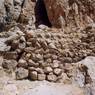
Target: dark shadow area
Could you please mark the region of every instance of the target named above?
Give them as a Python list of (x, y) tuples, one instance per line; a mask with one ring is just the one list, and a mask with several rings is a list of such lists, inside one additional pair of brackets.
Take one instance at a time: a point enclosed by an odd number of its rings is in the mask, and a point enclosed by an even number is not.
[(4, 31), (5, 25), (2, 23), (0, 23), (0, 32)]
[(35, 8), (35, 14), (36, 20), (35, 24), (37, 28), (39, 26), (37, 25), (43, 24), (49, 26), (47, 27), (51, 27), (51, 24), (48, 17), (45, 5), (43, 0), (37, 0)]

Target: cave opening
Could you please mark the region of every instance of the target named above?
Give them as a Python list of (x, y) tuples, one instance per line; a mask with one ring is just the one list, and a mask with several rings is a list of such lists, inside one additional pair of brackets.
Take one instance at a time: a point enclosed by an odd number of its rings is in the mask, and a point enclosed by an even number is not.
[(46, 9), (45, 5), (43, 0), (37, 0), (35, 8), (35, 12), (36, 22), (35, 23), (36, 27), (37, 27), (42, 24), (47, 26), (50, 27), (52, 26), (49, 20)]

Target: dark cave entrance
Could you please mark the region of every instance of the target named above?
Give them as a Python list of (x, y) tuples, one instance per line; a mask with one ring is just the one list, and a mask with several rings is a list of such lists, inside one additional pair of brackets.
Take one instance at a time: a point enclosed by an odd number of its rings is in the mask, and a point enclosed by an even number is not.
[(43, 24), (49, 27), (51, 27), (52, 26), (49, 20), (46, 9), (45, 5), (43, 0), (37, 0), (35, 8), (35, 14), (36, 20), (35, 24), (37, 28), (40, 24)]

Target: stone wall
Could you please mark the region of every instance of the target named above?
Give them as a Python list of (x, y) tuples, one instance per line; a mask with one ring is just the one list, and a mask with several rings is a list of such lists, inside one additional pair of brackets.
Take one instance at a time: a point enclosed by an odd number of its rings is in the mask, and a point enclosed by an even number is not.
[[(90, 76), (88, 75), (87, 67), (83, 65), (79, 65), (79, 66), (75, 63), (83, 59), (88, 56), (95, 56), (95, 33), (93, 32), (95, 29), (94, 27), (91, 28), (90, 26), (88, 27), (84, 30), (80, 30), (77, 32), (71, 31), (64, 31), (64, 32), (60, 29), (61, 30), (55, 29), (51, 29), (44, 26), (42, 28), (38, 29), (34, 29), (34, 30), (29, 28), (29, 29), (26, 28), (23, 32), (16, 26), (8, 31), (8, 32), (1, 35), (3, 37), (0, 39), (4, 39), (4, 37), (9, 37), (4, 40), (6, 44), (7, 50), (6, 48), (2, 48), (4, 49), (3, 51), (0, 47), (0, 55), (3, 56), (4, 60), (3, 59), (2, 65), (4, 68), (15, 72), (16, 76), (16, 79), (25, 79), (27, 78), (33, 80), (46, 80), (56, 82), (64, 82), (70, 83), (74, 81), (82, 82), (82, 84), (88, 83), (91, 82)], [(80, 77), (77, 76), (79, 75)]]

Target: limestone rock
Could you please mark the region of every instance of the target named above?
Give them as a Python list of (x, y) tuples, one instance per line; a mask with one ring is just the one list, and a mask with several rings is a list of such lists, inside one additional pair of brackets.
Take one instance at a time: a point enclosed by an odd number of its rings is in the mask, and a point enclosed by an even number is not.
[(47, 75), (47, 80), (53, 82), (55, 82), (57, 79), (56, 75), (55, 75), (51, 73), (52, 74)]
[(16, 69), (17, 65), (18, 65), (17, 61), (13, 60), (4, 60), (2, 64), (3, 67), (7, 69), (13, 70)]
[(19, 59), (18, 63), (18, 67), (22, 67), (26, 68), (28, 65), (26, 61), (27, 60), (21, 59)]
[(36, 68), (36, 71), (40, 74), (44, 74), (44, 72), (42, 68)]
[[(80, 66), (82, 69), (81, 64), (85, 66), (86, 66), (88, 74), (93, 82), (94, 80), (95, 82), (95, 72), (94, 74), (95, 70), (94, 67), (95, 69), (95, 57), (89, 56), (88, 57), (81, 61), (76, 64), (79, 64), (79, 68)], [(85, 70), (85, 69), (84, 68), (84, 70)]]
[(4, 60), (2, 56), (0, 56), (0, 66), (2, 66)]
[(37, 67), (39, 66), (39, 63), (35, 63), (33, 60), (29, 59), (28, 62), (28, 66), (32, 67), (30, 66)]
[(38, 80), (41, 81), (46, 79), (46, 75), (44, 74), (38, 74)]
[(38, 75), (36, 71), (30, 71), (29, 74), (29, 78), (32, 80), (37, 80), (38, 79)]
[(19, 17), (19, 22), (25, 23), (29, 23), (27, 22), (32, 19), (32, 23), (35, 23), (35, 19), (33, 15), (34, 15), (35, 4), (36, 3), (31, 1), (31, 0), (25, 0), (25, 2), (23, 4), (23, 8), (21, 10), (20, 19)]
[(52, 68), (58, 68), (60, 63), (61, 62), (57, 60), (53, 60)]
[(50, 67), (45, 67), (44, 70), (45, 73), (49, 73), (53, 71), (54, 70)]
[(28, 70), (25, 69), (21, 67), (17, 69), (16, 72), (16, 79), (17, 79), (19, 80), (24, 79), (28, 77)]

